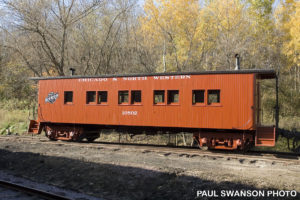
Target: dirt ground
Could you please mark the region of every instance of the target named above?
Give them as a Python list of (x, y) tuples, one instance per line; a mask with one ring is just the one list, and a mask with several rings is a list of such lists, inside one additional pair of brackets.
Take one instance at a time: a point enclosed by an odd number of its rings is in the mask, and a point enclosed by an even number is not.
[(281, 162), (252, 158), (242, 158), (215, 156), (205, 156), (149, 151), (138, 148), (116, 146), (112, 148), (99, 143), (97, 147), (89, 147), (77, 145), (70, 145), (70, 143), (57, 141), (50, 144), (38, 143), (31, 141), (23, 141), (16, 139), (0, 140), (0, 170), (35, 181), (73, 190), (106, 199), (197, 199), (197, 191), (208, 190), (281, 190), (296, 190), (298, 194), (297, 198), (291, 199), (298, 199), (300, 190), (300, 162)]

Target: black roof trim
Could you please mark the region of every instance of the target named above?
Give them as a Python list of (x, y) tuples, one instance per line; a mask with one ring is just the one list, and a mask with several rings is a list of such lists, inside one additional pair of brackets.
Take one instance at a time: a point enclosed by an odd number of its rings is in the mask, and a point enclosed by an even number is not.
[(68, 79), (89, 78), (105, 78), (126, 77), (132, 77), (153, 76), (162, 76), (183, 75), (197, 75), (218, 74), (255, 74), (268, 75), (275, 78), (276, 74), (275, 70), (257, 69), (250, 69), (248, 70), (236, 70), (216, 71), (212, 71), (192, 72), (182, 72), (162, 73), (151, 73), (145, 74), (147, 73), (141, 74), (117, 74), (105, 75), (85, 76), (77, 75), (71, 76), (67, 76), (47, 77), (32, 77), (28, 79), (32, 80), (41, 80), (62, 79)]

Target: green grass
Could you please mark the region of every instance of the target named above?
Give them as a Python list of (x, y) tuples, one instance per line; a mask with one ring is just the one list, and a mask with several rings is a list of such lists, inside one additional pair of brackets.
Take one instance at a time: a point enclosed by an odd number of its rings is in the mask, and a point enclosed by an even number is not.
[(11, 133), (17, 134), (15, 133), (21, 134), (26, 133), (29, 123), (30, 119), (32, 119), (32, 110), (29, 110), (29, 107), (33, 107), (31, 106), (36, 104), (35, 103), (34, 101), (30, 102), (27, 100), (9, 99), (11, 100), (1, 100), (0, 103), (0, 134), (6, 134), (8, 129)]
[(7, 133), (7, 129), (10, 129), (8, 130), (12, 133), (24, 134), (23, 133), (27, 132), (27, 128), (29, 123), (29, 111), (27, 110), (10, 110), (0, 109), (0, 134), (5, 134)]
[[(255, 147), (254, 150), (270, 151), (283, 152), (292, 152), (291, 149), (293, 148), (293, 140), (294, 138), (289, 139), (290, 148), (292, 148), (290, 149), (288, 149), (288, 142), (287, 138), (280, 136), (279, 136), (274, 147)], [(298, 145), (300, 145), (299, 143)]]
[[(289, 139), (290, 149), (288, 149), (288, 142), (287, 138), (283, 137), (284, 136), (279, 135), (275, 145), (274, 147), (256, 147), (253, 149), (258, 150), (274, 151), (287, 152), (291, 152), (291, 150), (293, 147), (293, 142), (294, 138)], [(295, 130), (300, 133), (300, 117), (298, 116), (287, 116), (285, 117), (280, 117), (279, 122), (279, 128), (284, 129), (290, 131), (294, 129)], [(263, 119), (264, 124), (268, 124), (271, 125), (275, 124), (271, 117), (264, 116), (264, 121)], [(300, 145), (299, 141), (297, 145), (299, 146)]]
[(279, 123), (279, 127), (285, 129), (289, 130), (296, 129), (299, 133), (300, 131), (300, 116), (286, 116), (288, 117), (280, 118)]

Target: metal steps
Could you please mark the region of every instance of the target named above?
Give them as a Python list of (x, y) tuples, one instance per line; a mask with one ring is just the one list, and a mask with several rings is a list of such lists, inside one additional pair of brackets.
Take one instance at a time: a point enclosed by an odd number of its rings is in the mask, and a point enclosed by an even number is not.
[(39, 132), (39, 122), (35, 120), (30, 120), (30, 123), (28, 129), (28, 133), (31, 134), (38, 134)]
[(255, 146), (275, 146), (275, 127), (271, 126), (259, 126), (261, 127), (257, 127), (255, 142)]

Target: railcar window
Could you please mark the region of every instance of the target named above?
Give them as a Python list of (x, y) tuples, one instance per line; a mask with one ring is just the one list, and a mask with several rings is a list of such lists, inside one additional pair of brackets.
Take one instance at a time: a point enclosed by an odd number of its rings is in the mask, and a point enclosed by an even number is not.
[(73, 103), (73, 91), (65, 91), (64, 94), (64, 104), (69, 104)]
[(179, 101), (179, 90), (168, 90), (168, 104), (174, 103), (178, 103)]
[(141, 91), (131, 91), (131, 104), (140, 103), (141, 103)]
[(87, 104), (94, 103), (95, 103), (96, 99), (96, 92), (94, 91), (87, 91), (86, 96), (86, 102)]
[(208, 104), (216, 103), (220, 103), (220, 90), (208, 90)]
[(105, 103), (107, 103), (107, 91), (98, 91), (98, 104)]
[(154, 104), (160, 103), (164, 103), (165, 99), (164, 101), (164, 95), (165, 91), (163, 90), (155, 90), (154, 93)]
[(204, 103), (204, 97), (205, 91), (203, 90), (193, 90), (192, 95), (192, 103), (195, 104), (200, 103)]
[(129, 99), (129, 96), (128, 91), (119, 91), (119, 102), (118, 100), (119, 104), (125, 103), (128, 103)]

